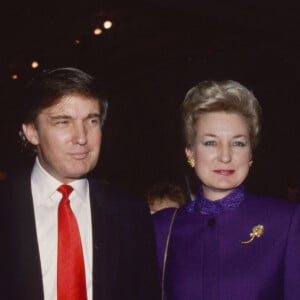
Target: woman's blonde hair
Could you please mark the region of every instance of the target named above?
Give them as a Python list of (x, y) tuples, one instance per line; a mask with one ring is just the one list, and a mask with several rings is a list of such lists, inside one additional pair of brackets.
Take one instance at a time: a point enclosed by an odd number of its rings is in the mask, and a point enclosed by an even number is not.
[(188, 91), (182, 104), (182, 108), (183, 128), (186, 145), (188, 148), (192, 145), (197, 132), (196, 124), (202, 114), (212, 112), (221, 112), (236, 113), (243, 117), (248, 127), (251, 146), (253, 148), (258, 144), (261, 127), (261, 116), (262, 112), (260, 104), (252, 92), (238, 82), (231, 80), (226, 80), (222, 81), (204, 81), (199, 83)]

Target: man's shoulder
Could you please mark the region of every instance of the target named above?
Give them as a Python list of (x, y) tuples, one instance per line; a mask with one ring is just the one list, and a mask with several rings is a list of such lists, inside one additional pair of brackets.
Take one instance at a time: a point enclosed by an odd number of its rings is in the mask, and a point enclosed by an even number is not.
[(23, 188), (24, 187), (30, 187), (30, 178), (31, 170), (22, 170), (9, 175), (5, 180), (1, 180), (0, 183), (0, 191), (3, 192), (7, 191), (8, 192), (13, 190), (15, 191)]
[(91, 193), (99, 193), (104, 195), (110, 198), (112, 198), (116, 199), (116, 201), (123, 199), (125, 199), (129, 201), (135, 201), (139, 199), (136, 195), (128, 191), (110, 183), (103, 183), (96, 180), (92, 178), (88, 178), (89, 184), (90, 189)]
[(144, 209), (146, 205), (146, 201), (142, 198), (133, 193), (114, 185), (109, 183), (107, 184), (100, 183), (96, 180), (89, 178), (89, 183), (91, 199), (100, 205), (113, 209), (117, 208), (122, 211), (129, 211), (139, 209)]

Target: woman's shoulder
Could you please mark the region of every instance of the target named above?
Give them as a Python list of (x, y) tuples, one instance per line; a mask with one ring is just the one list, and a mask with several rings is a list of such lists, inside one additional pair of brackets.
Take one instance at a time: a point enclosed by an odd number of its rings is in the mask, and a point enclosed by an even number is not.
[(154, 222), (158, 224), (166, 224), (170, 223), (171, 220), (175, 212), (177, 212), (178, 209), (177, 209), (173, 207), (168, 207), (170, 208), (165, 208), (158, 211), (152, 215), (153, 219)]
[(246, 192), (245, 193), (245, 198), (247, 199), (251, 199), (251, 201), (258, 201), (262, 202), (275, 203), (279, 205), (295, 206), (296, 205), (297, 207), (297, 204), (289, 201), (286, 199), (282, 197), (266, 195), (256, 193)]
[(300, 204), (292, 202), (291, 202), (287, 199), (280, 197), (276, 197), (272, 196), (255, 194), (251, 193), (245, 193), (245, 205), (250, 206), (258, 209), (267, 210), (270, 212), (274, 212), (279, 211), (277, 212), (285, 213), (284, 212), (293, 214), (295, 211), (299, 211), (300, 209)]

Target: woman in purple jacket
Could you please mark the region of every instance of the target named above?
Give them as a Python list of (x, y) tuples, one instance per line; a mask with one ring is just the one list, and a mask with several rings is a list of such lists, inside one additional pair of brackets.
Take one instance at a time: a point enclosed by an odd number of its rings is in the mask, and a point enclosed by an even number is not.
[(157, 213), (153, 217), (156, 230), (158, 261), (163, 292), (162, 299), (170, 300), (300, 300), (300, 208), (295, 204), (282, 200), (269, 197), (263, 197), (247, 193), (244, 188), (243, 183), (252, 164), (252, 151), (259, 141), (261, 108), (254, 94), (236, 81), (203, 81), (188, 91), (182, 106), (187, 159), (202, 183), (195, 200), (178, 209), (169, 208)]

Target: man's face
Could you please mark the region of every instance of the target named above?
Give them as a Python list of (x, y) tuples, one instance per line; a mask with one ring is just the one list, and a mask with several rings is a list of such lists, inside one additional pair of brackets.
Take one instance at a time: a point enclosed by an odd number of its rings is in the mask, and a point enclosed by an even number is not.
[(68, 183), (84, 176), (96, 166), (100, 151), (102, 133), (100, 125), (100, 109), (98, 101), (78, 94), (63, 97), (59, 102), (41, 111), (37, 117), (35, 124), (23, 124), (23, 131), (28, 141), (37, 147), (37, 152), (40, 163), (53, 177), (64, 183)]

